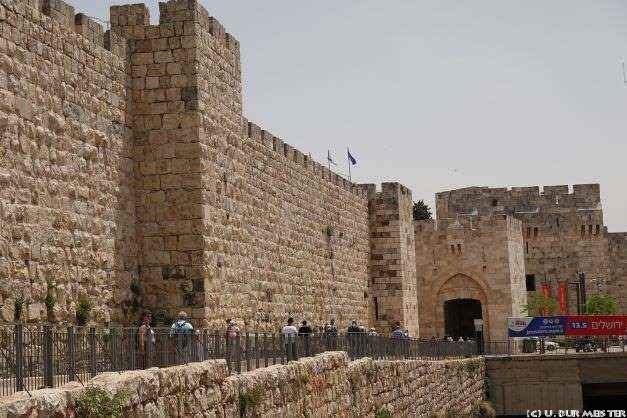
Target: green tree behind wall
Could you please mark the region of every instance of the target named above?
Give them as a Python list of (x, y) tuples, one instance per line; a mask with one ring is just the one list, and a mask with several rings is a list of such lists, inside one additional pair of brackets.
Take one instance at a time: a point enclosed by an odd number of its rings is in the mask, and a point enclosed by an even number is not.
[(413, 220), (428, 220), (432, 219), (432, 215), (430, 207), (424, 203), (423, 199), (413, 203)]
[(558, 304), (557, 300), (553, 298), (545, 296), (545, 295), (539, 292), (534, 292), (528, 299), (528, 303), (524, 305), (522, 310), (526, 315), (531, 316), (537, 316), (552, 315), (557, 312)]
[(610, 295), (604, 294), (594, 294), (589, 297), (586, 302), (585, 309), (585, 314), (609, 315), (617, 313), (617, 303), (616, 298)]

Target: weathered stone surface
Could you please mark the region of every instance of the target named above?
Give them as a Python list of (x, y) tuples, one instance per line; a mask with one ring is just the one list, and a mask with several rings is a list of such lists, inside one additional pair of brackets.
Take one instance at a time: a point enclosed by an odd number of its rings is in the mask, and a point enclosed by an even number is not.
[[(24, 297), (22, 320), (37, 321), (46, 319), (45, 297), (48, 293), (56, 299), (55, 313), (60, 321), (72, 321), (79, 297), (88, 299), (100, 317), (92, 316), (93, 321), (109, 318), (116, 308), (111, 300), (115, 287), (126, 288), (136, 267), (136, 252), (133, 239), (135, 226), (132, 187), (132, 166), (129, 159), (130, 130), (125, 128), (127, 120), (126, 83), (126, 62), (75, 33), (73, 8), (60, 0), (43, 0), (39, 2), (0, 1), (2, 36), (0, 43), (0, 82), (5, 96), (0, 113), (0, 243), (0, 293), (2, 320), (12, 322), (14, 299)], [(78, 23), (90, 25), (92, 32), (98, 30), (93, 22), (80, 18)], [(40, 4), (43, 15), (35, 9)]]
[[(125, 415), (134, 417), (179, 416), (250, 417), (254, 416), (271, 417), (279, 416), (300, 417), (316, 416), (323, 417), (371, 417), (380, 409), (386, 409), (396, 417), (427, 416), (434, 412), (446, 411), (455, 415), (468, 413), (474, 404), (485, 398), (485, 363), (482, 358), (442, 361), (374, 361), (368, 358), (350, 362), (346, 353), (337, 352), (324, 354), (283, 365), (277, 365), (229, 377), (225, 361), (210, 361), (163, 369), (103, 374), (91, 380), (86, 385), (100, 387), (112, 394), (123, 392), (129, 394), (125, 406)], [(40, 416), (73, 417), (75, 401), (82, 391), (82, 387), (74, 382), (62, 388), (34, 391), (31, 398), (23, 392), (0, 402), (0, 414), (4, 408), (8, 418)]]

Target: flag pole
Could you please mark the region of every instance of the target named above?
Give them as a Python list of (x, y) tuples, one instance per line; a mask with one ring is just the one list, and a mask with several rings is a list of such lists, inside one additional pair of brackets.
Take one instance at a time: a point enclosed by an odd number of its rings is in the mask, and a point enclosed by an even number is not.
[(349, 177), (349, 181), (352, 181), (351, 170), (351, 162), (349, 156), (349, 149), (347, 146), (347, 159), (348, 167)]

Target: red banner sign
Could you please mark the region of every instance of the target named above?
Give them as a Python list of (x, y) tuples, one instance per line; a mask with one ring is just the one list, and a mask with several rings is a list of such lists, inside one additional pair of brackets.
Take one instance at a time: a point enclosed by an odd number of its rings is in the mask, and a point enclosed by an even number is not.
[(627, 316), (623, 315), (571, 315), (566, 317), (566, 327), (565, 334), (578, 336), (595, 335), (627, 335)]
[(559, 282), (558, 285), (558, 297), (560, 312), (563, 316), (564, 315), (568, 313), (568, 303), (567, 286), (566, 282)]
[[(545, 282), (541, 284), (542, 293), (546, 298), (550, 298), (551, 296), (551, 292), (549, 284), (546, 282)], [(549, 311), (548, 308), (544, 308), (543, 310), (543, 314), (544, 316), (548, 315)]]

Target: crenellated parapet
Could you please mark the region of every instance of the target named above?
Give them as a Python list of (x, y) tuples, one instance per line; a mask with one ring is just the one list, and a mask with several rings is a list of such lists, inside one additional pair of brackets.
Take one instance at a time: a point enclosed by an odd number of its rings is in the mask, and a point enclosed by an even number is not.
[(484, 214), (494, 212), (504, 212), (512, 214), (518, 212), (545, 211), (549, 212), (575, 210), (597, 210), (601, 205), (599, 184), (580, 184), (572, 186), (572, 192), (568, 185), (544, 186), (541, 190), (540, 186), (503, 188), (472, 187), (436, 193), (436, 203), (438, 218), (453, 218), (458, 215), (465, 214)]
[(261, 143), (266, 148), (272, 151), (285, 160), (293, 163), (312, 173), (320, 178), (356, 195), (364, 198), (368, 196), (368, 187), (371, 185), (356, 184), (344, 178), (340, 175), (328, 169), (329, 168), (313, 159), (310, 154), (306, 154), (292, 146), (286, 143), (278, 137), (263, 129), (256, 124), (251, 122), (245, 121), (246, 132), (249, 139)]
[(522, 222), (512, 216), (501, 214), (490, 214), (488, 215), (466, 216), (460, 216), (455, 219), (447, 218), (435, 220), (434, 219), (414, 221), (414, 229), (416, 242), (427, 243), (430, 245), (437, 245), (437, 243), (448, 243), (451, 239), (458, 240), (470, 240), (488, 237), (499, 236), (510, 236), (514, 237), (519, 236), (522, 238)]

